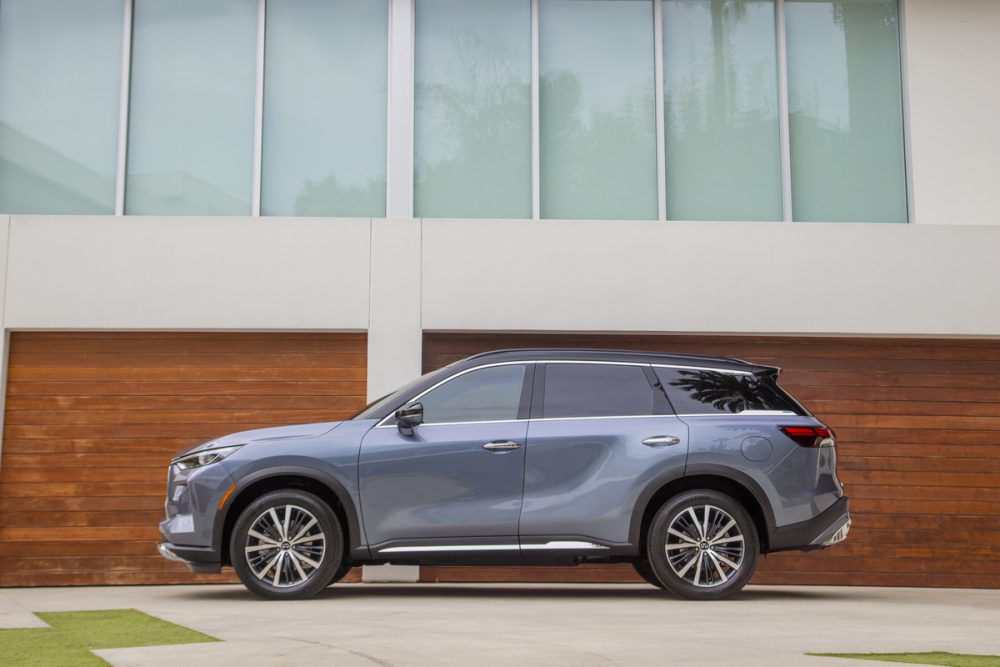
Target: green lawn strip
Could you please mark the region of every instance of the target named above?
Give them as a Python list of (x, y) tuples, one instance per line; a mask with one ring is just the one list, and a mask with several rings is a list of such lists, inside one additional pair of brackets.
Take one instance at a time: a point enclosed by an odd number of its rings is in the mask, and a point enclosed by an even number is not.
[(132, 609), (119, 610), (41, 613), (35, 614), (52, 627), (48, 628), (0, 629), (0, 651), (4, 664), (46, 667), (57, 665), (103, 666), (109, 664), (92, 653), (91, 649), (120, 648), (210, 642), (219, 641), (202, 633), (160, 619)]
[(1000, 667), (1000, 656), (958, 654), (954, 653), (934, 651), (936, 652), (902, 653), (810, 653), (806, 655), (901, 663), (944, 666), (949, 667)]

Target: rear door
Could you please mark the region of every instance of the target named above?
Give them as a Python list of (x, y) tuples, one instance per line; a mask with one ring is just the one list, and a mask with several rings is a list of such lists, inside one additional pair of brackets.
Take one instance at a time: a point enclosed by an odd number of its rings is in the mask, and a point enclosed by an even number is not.
[(628, 544), (632, 513), (642, 491), (657, 479), (679, 477), (684, 473), (688, 444), (687, 426), (674, 415), (648, 363), (566, 362), (538, 364), (527, 441), (524, 500), (519, 529), (523, 551), (576, 547), (585, 549)]

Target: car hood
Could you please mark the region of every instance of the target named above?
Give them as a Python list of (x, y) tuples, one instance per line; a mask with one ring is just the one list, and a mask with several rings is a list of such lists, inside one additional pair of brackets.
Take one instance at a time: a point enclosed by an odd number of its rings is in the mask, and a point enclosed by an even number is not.
[(287, 440), (296, 440), (317, 437), (329, 432), (341, 425), (341, 421), (283, 426), (243, 431), (222, 436), (194, 446), (178, 453), (178, 457), (206, 449), (212, 449), (236, 445), (243, 445), (261, 441), (272, 442)]

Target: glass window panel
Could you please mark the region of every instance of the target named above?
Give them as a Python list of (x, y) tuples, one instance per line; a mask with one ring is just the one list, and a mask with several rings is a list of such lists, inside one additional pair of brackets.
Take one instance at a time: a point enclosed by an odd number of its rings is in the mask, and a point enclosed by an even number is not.
[(267, 3), (261, 202), (263, 215), (385, 217), (386, 183), (386, 138), (388, 1), (384, 0), (285, 0)]
[(543, 401), (543, 418), (601, 417), (649, 415), (653, 414), (653, 391), (643, 369), (637, 366), (596, 365), (584, 364), (548, 364), (546, 368)]
[(249, 215), (252, 176), (257, 0), (136, 0), (134, 14), (126, 202), (127, 214), (174, 215)]
[(530, 0), (417, 0), (415, 34), (415, 215), (422, 217), (531, 218), (531, 205)]
[(121, 0), (3, 0), (0, 4), (0, 212), (28, 214), (111, 214), (114, 208), (120, 84), (123, 9)]
[(649, 0), (539, 0), (541, 213), (544, 218), (606, 219), (655, 219), (657, 215), (657, 192), (654, 85), (653, 3)]
[(903, 222), (907, 221), (897, 1), (893, 0), (790, 0), (786, 2), (793, 208), (796, 221), (823, 221)]
[(666, 185), (667, 218), (674, 220), (780, 220), (782, 216), (774, 2), (769, 0), (663, 0), (663, 13)]
[(802, 410), (775, 382), (772, 378), (703, 370), (687, 370), (656, 367), (655, 371), (663, 386), (677, 414), (696, 414), (737, 413), (747, 410), (785, 411), (803, 415)]
[(505, 365), (480, 369), (458, 376), (426, 394), (418, 400), (423, 405), (424, 423), (447, 423), (473, 421), (502, 421), (516, 419), (518, 410), (526, 365)]

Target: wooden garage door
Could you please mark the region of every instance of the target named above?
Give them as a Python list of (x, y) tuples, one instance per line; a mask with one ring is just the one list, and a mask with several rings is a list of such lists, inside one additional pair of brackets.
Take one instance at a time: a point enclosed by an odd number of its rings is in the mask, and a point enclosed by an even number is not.
[[(763, 559), (754, 580), (758, 583), (971, 587), (1000, 587), (1000, 428), (1000, 341), (960, 340), (696, 336), (609, 336), (425, 334), (424, 364), (427, 371), (470, 354), (492, 349), (535, 346), (610, 347), (734, 356), (784, 368), (781, 383), (838, 434), (839, 472), (851, 501), (854, 525), (848, 542), (823, 552), (775, 554)], [(421, 575), (428, 580), (490, 579), (495, 580), (635, 581), (630, 566), (586, 566), (577, 568), (480, 569), (425, 568)]]
[(4, 436), (0, 458), (0, 586), (126, 583), (162, 583), (230, 580), (232, 576), (191, 575), (182, 564), (167, 562), (157, 554), (158, 522), (162, 519), (167, 465), (173, 453), (189, 445), (231, 432), (265, 426), (341, 419), (365, 404), (366, 338), (364, 334), (179, 333), (24, 333), (11, 334)]

